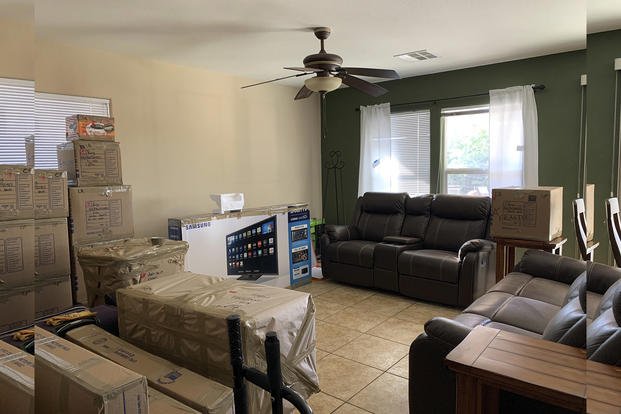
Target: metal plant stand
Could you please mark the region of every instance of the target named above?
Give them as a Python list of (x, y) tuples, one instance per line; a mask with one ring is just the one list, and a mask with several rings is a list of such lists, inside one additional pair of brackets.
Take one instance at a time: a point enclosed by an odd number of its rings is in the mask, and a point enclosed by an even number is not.
[[(341, 203), (341, 195), (343, 187), (342, 178), (342, 171), (344, 167), (344, 162), (342, 159), (342, 154), (340, 150), (329, 151), (329, 156), (330, 158), (324, 165), (326, 169), (326, 173), (323, 191), (323, 210), (325, 216), (327, 195), (330, 181), (330, 175), (333, 175), (335, 203), (337, 223), (341, 225), (341, 212), (342, 208)], [(343, 219), (345, 219), (344, 214), (343, 215)]]

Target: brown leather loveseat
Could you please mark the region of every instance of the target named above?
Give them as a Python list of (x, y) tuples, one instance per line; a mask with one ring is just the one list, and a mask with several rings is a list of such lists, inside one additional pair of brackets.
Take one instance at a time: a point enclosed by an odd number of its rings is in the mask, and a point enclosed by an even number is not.
[(455, 306), (467, 307), (477, 295), (484, 292), (490, 274), (489, 259), (495, 244), (487, 240), (491, 206), (490, 198), (452, 195), (427, 195), (411, 197), (404, 193), (366, 193), (356, 202), (351, 225), (327, 225), (321, 240), (322, 271), (325, 277), (350, 284), (398, 292), (408, 296)]

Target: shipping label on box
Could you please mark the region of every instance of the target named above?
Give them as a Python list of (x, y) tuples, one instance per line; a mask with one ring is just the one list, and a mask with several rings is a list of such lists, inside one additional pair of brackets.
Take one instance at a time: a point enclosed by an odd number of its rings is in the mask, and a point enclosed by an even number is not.
[(34, 414), (34, 385), (35, 377), (34, 357), (27, 353), (5, 342), (0, 341), (0, 413), (13, 413)]
[(35, 318), (39, 318), (54, 315), (66, 310), (73, 305), (70, 275), (57, 278), (50, 278), (42, 280), (38, 280), (35, 284)]
[(519, 188), (501, 188), (492, 190), (492, 220), (491, 233), (492, 237), (542, 241), (550, 241), (562, 235), (562, 225), (563, 187), (536, 187), (531, 189)]
[(91, 186), (122, 185), (122, 174), (120, 150), (119, 144), (115, 142), (77, 140), (68, 143), (59, 145), (57, 149), (59, 169), (67, 171), (68, 179), (79, 186)]
[(132, 208), (132, 195), (130, 186), (114, 186), (112, 187), (100, 187), (70, 188), (71, 236), (71, 244), (85, 244), (133, 237), (134, 232)]
[(167, 395), (203, 413), (216, 414), (225, 414), (231, 412), (233, 401), (232, 389), (172, 363), (164, 359), (149, 353), (117, 337), (94, 325), (88, 325), (71, 330), (67, 334), (67, 338), (79, 345), (133, 371), (146, 377), (150, 386)]
[(30, 219), (34, 218), (34, 170), (29, 167), (13, 165), (0, 165), (0, 220), (9, 220)]
[(34, 220), (16, 220), (12, 221), (0, 222), (0, 286), (4, 288), (32, 283), (34, 281), (35, 265), (35, 229)]
[(0, 289), (0, 333), (31, 326), (34, 322), (35, 294), (34, 288), (31, 283), (30, 285), (12, 287), (9, 289)]
[(67, 217), (69, 215), (67, 171), (53, 170), (35, 169), (34, 176), (34, 197), (35, 219), (41, 219)]
[(37, 277), (41, 279), (51, 277), (65, 276), (71, 273), (69, 246), (69, 238), (66, 218), (52, 218), (52, 219), (35, 220), (35, 269)]
[(114, 141), (115, 137), (115, 132), (114, 117), (108, 117), (77, 114), (66, 118), (66, 136), (68, 140), (81, 139), (99, 140), (110, 141)]
[(35, 400), (38, 407), (46, 407), (44, 412), (72, 414), (148, 414), (147, 382), (144, 377), (40, 328), (35, 327), (35, 366), (37, 378), (35, 385)]

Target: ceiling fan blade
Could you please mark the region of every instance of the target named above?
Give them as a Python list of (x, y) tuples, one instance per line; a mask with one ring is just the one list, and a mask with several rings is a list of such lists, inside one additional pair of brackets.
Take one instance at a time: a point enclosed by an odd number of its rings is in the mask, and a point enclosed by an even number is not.
[(305, 86), (303, 86), (298, 92), (295, 97), (294, 100), (297, 100), (306, 98), (312, 95), (313, 91), (309, 89)]
[(303, 76), (308, 75), (313, 73), (302, 73), (298, 74), (281, 77), (274, 79), (253, 84), (242, 86), (241, 89), (247, 88), (260, 85), (277, 81), (289, 78)]
[(284, 69), (298, 71), (306, 72), (311, 73), (321, 72), (324, 70), (320, 69), (313, 68), (299, 67), (284, 67)]
[(346, 74), (339, 74), (338, 77), (342, 79), (343, 83), (349, 86), (359, 90), (374, 97), (380, 96), (388, 92), (388, 90), (378, 85), (371, 83), (359, 78)]
[(399, 79), (400, 77), (396, 71), (388, 69), (365, 68), (353, 67), (341, 67), (340, 69), (351, 75), (374, 77), (394, 79)]

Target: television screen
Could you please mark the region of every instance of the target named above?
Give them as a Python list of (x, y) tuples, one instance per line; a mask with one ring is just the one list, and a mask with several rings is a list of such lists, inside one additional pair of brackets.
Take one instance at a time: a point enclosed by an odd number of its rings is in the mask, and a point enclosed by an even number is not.
[(227, 258), (227, 271), (228, 275), (268, 274), (278, 274), (277, 240), (276, 233), (276, 215), (269, 218), (237, 231), (226, 236)]

